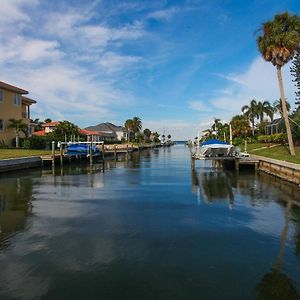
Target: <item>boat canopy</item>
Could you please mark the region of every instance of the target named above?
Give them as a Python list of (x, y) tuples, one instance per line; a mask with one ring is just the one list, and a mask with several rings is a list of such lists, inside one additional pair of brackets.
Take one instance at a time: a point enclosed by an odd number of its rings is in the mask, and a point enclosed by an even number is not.
[(202, 143), (201, 142), (201, 146), (211, 145), (213, 144), (226, 145), (230, 145), (226, 142), (215, 139), (211, 139), (206, 141)]

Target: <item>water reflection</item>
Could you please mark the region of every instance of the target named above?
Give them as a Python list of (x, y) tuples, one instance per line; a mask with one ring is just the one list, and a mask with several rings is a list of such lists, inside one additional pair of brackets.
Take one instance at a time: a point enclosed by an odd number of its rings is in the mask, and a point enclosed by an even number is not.
[(10, 244), (8, 238), (15, 233), (25, 228), (28, 215), (30, 215), (32, 211), (32, 187), (33, 185), (31, 177), (23, 176), (7, 176), (6, 181), (0, 180), (0, 250), (2, 250)]
[(290, 215), (292, 206), (292, 202), (288, 201), (286, 205), (284, 218), (285, 220), (284, 226), (280, 238), (280, 245), (279, 252), (270, 272), (265, 274), (257, 286), (257, 300), (283, 300), (287, 299), (292, 300), (300, 300), (300, 294), (297, 290), (292, 279), (285, 274), (281, 272), (281, 268), (282, 268), (286, 244), (288, 237), (290, 219)]
[(201, 197), (205, 203), (211, 203), (217, 201), (222, 201), (226, 200), (230, 209), (232, 206), (234, 201), (234, 197), (231, 184), (227, 174), (222, 171), (213, 170), (209, 171), (203, 171), (198, 174), (196, 170), (192, 170), (192, 190), (197, 192), (198, 202), (199, 204), (201, 201)]
[(284, 259), (287, 240), (288, 240), (289, 230), (291, 223), (294, 225), (295, 249), (296, 254), (300, 257), (300, 210), (299, 187), (263, 173), (253, 174), (240, 172), (238, 177), (234, 172), (226, 172), (223, 170), (211, 169), (209, 172), (202, 167), (199, 171), (193, 170), (191, 172), (192, 191), (197, 194), (197, 202), (200, 203), (202, 198), (207, 203), (212, 203), (218, 201), (226, 201), (231, 208), (234, 202), (234, 194), (238, 194), (247, 196), (251, 206), (261, 205), (272, 202), (275, 198), (280, 205), (284, 207), (284, 225), (279, 240), (279, 248), (278, 253), (270, 272), (263, 275), (256, 288), (258, 300), (300, 299), (300, 294), (295, 286), (294, 281), (281, 271)]
[[(1, 227), (8, 226), (11, 221), (1, 219), (3, 213), (22, 211), (24, 217), (13, 216), (15, 225), (6, 236), (6, 244), (10, 243), (10, 247), (3, 247), (0, 256), (0, 299), (7, 299), (155, 299), (270, 299), (269, 291), (289, 288), (281, 293), (288, 299), (297, 299), (300, 287), (299, 241), (300, 231), (300, 209), (296, 200), (300, 192), (296, 186), (285, 184), (268, 175), (242, 172), (238, 176), (233, 172), (224, 172), (205, 163), (191, 172), (188, 149), (174, 148), (152, 150), (134, 154), (133, 160), (107, 160), (104, 174), (100, 165), (67, 165), (62, 169), (56, 168), (53, 177), (51, 169), (40, 172), (27, 171), (22, 175), (12, 173), (10, 177), (0, 176), (0, 217)], [(195, 198), (204, 205), (196, 205)]]

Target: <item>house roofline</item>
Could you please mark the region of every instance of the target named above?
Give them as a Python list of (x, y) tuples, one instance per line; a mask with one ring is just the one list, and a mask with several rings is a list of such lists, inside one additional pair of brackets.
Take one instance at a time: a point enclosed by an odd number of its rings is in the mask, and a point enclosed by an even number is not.
[(0, 89), (4, 89), (6, 90), (15, 92), (19, 94), (28, 94), (29, 92), (25, 90), (15, 86), (8, 84), (4, 82), (0, 81)]

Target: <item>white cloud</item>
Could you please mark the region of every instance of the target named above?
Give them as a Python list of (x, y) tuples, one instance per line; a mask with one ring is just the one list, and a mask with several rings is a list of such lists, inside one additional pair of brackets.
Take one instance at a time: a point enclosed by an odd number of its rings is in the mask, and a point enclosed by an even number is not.
[[(237, 74), (224, 75), (223, 77), (227, 79), (230, 83), (222, 90), (218, 91), (219, 95), (211, 99), (211, 104), (221, 111), (227, 116), (239, 113), (242, 106), (249, 103), (253, 99), (260, 101), (268, 100), (272, 103), (276, 100), (280, 98), (279, 90), (276, 72), (276, 68), (269, 63), (265, 62), (261, 57), (257, 57), (251, 64), (247, 71)], [(294, 102), (294, 92), (295, 90), (289, 69), (290, 65), (285, 65), (282, 70), (286, 96), (292, 105)]]
[(171, 8), (159, 10), (153, 12), (148, 15), (148, 18), (152, 19), (161, 20), (168, 20), (172, 18), (175, 14), (179, 12), (179, 8), (177, 7), (171, 7)]
[(59, 49), (59, 44), (55, 41), (49, 41), (33, 39), (25, 39), (24, 37), (18, 36), (6, 44), (5, 44), (0, 47), (0, 62), (4, 63), (8, 61), (23, 62), (36, 62), (40, 60), (49, 59), (56, 59), (64, 55)]
[(196, 137), (199, 131), (200, 133), (211, 124), (212, 124), (213, 120), (203, 120), (200, 122), (190, 122), (178, 119), (166, 119), (162, 120), (143, 120), (143, 128), (148, 128), (153, 132), (157, 131), (158, 133), (167, 135), (171, 134), (173, 140), (183, 140), (194, 139), (195, 135)]
[(16, 22), (26, 22), (30, 21), (30, 18), (23, 10), (24, 7), (35, 6), (39, 4), (39, 0), (1, 0), (0, 11), (1, 18), (0, 19), (0, 24), (6, 23), (13, 24)]
[(212, 111), (208, 104), (203, 102), (204, 101), (192, 101), (190, 102), (189, 103), (189, 108), (190, 108), (197, 111), (202, 112), (210, 112)]
[(141, 62), (142, 58), (141, 57), (133, 56), (119, 55), (115, 53), (111, 52), (106, 52), (100, 59), (99, 63), (101, 67), (103, 67), (106, 72), (111, 73), (119, 71), (130, 65), (135, 64)]

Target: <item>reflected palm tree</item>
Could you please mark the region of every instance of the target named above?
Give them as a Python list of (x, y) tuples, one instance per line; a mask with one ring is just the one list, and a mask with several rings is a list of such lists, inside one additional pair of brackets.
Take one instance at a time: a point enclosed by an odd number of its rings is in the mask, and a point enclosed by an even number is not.
[(278, 255), (270, 272), (265, 274), (257, 286), (257, 300), (287, 300), (285, 299), (293, 300), (300, 300), (300, 295), (295, 287), (294, 288), (293, 282), (289, 277), (284, 274), (280, 272), (281, 267), (283, 263), (283, 259), (285, 251), (285, 247), (288, 236), (290, 213), (292, 206), (292, 202), (288, 201), (286, 206), (285, 213), (285, 223), (280, 239), (280, 247)]

